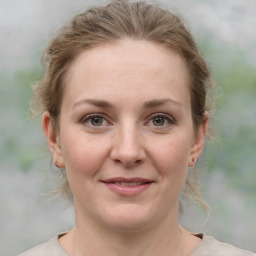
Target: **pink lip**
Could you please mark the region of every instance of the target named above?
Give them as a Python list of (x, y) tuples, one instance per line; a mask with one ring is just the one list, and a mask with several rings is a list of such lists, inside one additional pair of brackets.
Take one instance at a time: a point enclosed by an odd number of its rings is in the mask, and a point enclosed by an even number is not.
[[(117, 177), (108, 179), (102, 181), (110, 190), (122, 196), (135, 196), (143, 192), (149, 188), (153, 183), (153, 181), (148, 179), (140, 178), (134, 177), (136, 178), (128, 178), (120, 177)], [(122, 184), (122, 185), (117, 183), (132, 183), (134, 184), (129, 185)], [(134, 183), (138, 183), (140, 184), (135, 185)]]

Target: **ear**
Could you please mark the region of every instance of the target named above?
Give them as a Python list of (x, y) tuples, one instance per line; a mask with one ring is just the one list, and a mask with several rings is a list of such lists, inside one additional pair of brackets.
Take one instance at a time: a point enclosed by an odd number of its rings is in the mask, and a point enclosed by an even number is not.
[(47, 111), (43, 113), (42, 121), (43, 123), (43, 128), (45, 135), (46, 136), (49, 148), (52, 154), (53, 160), (56, 166), (60, 168), (64, 168), (65, 167), (62, 154), (61, 146), (59, 142), (59, 139), (58, 134), (55, 128), (54, 128), (52, 119), (49, 112)]
[(209, 117), (209, 116), (208, 112), (205, 112), (204, 117), (204, 122), (199, 126), (195, 135), (194, 143), (193, 144), (191, 148), (190, 155), (189, 159), (188, 166), (191, 167), (195, 165), (197, 159), (198, 159), (202, 152), (204, 147), (204, 144), (207, 132), (207, 128)]

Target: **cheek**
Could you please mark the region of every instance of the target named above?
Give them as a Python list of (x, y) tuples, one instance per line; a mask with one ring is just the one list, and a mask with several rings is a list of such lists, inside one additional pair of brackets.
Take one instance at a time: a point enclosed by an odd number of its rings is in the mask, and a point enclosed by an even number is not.
[(104, 142), (104, 140), (99, 141), (95, 138), (91, 138), (82, 134), (80, 137), (78, 132), (72, 139), (72, 136), (66, 136), (63, 144), (62, 151), (66, 169), (67, 175), (71, 178), (83, 176), (92, 177), (96, 174), (106, 157), (108, 150), (107, 143)]
[(154, 149), (150, 152), (152, 152), (152, 158), (154, 163), (164, 176), (172, 175), (174, 176), (182, 173), (186, 173), (187, 171), (189, 156), (190, 151), (190, 147), (188, 144), (189, 139), (185, 136), (179, 135), (169, 136), (168, 138), (164, 138), (156, 143), (155, 144)]

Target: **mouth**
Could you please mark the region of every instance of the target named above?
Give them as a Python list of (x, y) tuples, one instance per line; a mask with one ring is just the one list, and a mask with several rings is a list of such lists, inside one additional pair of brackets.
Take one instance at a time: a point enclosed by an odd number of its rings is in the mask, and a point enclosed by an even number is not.
[(149, 189), (154, 182), (155, 181), (147, 179), (141, 178), (129, 178), (118, 177), (114, 178), (108, 179), (102, 181), (111, 191), (121, 196), (135, 196)]
[(150, 183), (151, 182), (112, 182), (113, 184), (125, 187), (128, 186), (134, 187), (137, 186)]

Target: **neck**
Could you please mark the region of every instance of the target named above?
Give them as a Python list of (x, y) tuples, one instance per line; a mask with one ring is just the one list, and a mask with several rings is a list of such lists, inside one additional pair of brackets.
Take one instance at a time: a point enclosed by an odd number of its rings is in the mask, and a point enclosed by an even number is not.
[(76, 216), (77, 222), (77, 226), (69, 233), (67, 237), (71, 246), (68, 248), (64, 248), (71, 256), (102, 256), (100, 255), (109, 256), (115, 256), (119, 255), (126, 256), (151, 256), (155, 255), (168, 256), (172, 255), (177, 256), (181, 256), (181, 235), (178, 223), (178, 214), (175, 215), (153, 226), (140, 230), (125, 232), (108, 228), (104, 228), (96, 223), (96, 224), (89, 219), (80, 216)]

